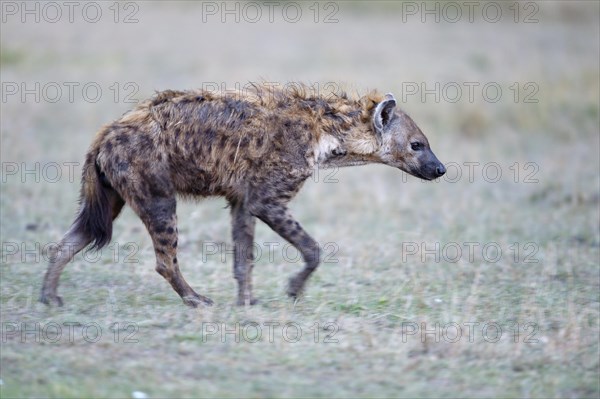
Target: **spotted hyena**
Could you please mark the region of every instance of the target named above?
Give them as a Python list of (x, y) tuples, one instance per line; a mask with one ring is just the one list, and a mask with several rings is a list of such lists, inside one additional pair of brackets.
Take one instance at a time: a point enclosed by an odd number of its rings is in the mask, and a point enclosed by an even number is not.
[(156, 257), (156, 269), (171, 285), (187, 305), (212, 304), (210, 299), (195, 292), (181, 274), (177, 257), (177, 236), (176, 196), (191, 197), (224, 196), (230, 205), (234, 247), (234, 276), (238, 283), (237, 304), (253, 304), (251, 276), (253, 265), (252, 247), (257, 217), (299, 250), (305, 262), (304, 268), (290, 279), (287, 294), (296, 298), (320, 262), (320, 250), (318, 244), (293, 217), (287, 206), (316, 167), (346, 166), (379, 163), (390, 165), (427, 181), (445, 174), (445, 168), (431, 151), (427, 138), (409, 116), (397, 108), (394, 97), (373, 92), (358, 98), (350, 98), (344, 94), (325, 97), (311, 94), (304, 88), (285, 90), (256, 85), (253, 90), (239, 94), (201, 91), (162, 91), (100, 130), (87, 153), (83, 169), (79, 211), (74, 222), (57, 247), (45, 276), (40, 301), (62, 305), (57, 289), (61, 272), (73, 256), (88, 245), (99, 250), (111, 240), (113, 222), (125, 204), (129, 205), (144, 223), (152, 239)]

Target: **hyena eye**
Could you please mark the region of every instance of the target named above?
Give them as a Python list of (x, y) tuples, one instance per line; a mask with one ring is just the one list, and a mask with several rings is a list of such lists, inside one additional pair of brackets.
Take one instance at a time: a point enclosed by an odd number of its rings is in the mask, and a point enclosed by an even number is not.
[(420, 142), (414, 142), (410, 144), (412, 145), (411, 146), (412, 150), (417, 151), (421, 150), (423, 146)]

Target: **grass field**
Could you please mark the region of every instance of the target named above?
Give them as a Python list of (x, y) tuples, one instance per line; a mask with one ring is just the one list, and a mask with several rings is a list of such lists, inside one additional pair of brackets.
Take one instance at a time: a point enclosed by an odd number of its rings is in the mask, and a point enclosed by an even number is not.
[[(4, 2), (1, 32), (1, 155), (2, 159), (0, 296), (2, 333), (0, 365), (0, 397), (18, 397), (599, 397), (600, 227), (599, 5), (595, 2), (501, 3), (502, 17), (492, 23), (494, 3), (477, 3), (472, 23), (464, 7), (460, 19), (440, 2), (437, 14), (422, 15), (421, 3), (369, 2), (282, 3), (270, 16), (268, 6), (258, 1), (260, 16), (242, 3), (228, 3), (234, 14), (222, 14), (222, 2), (159, 2), (99, 3), (101, 18), (78, 2), (71, 23), (64, 5), (60, 17), (38, 2), (40, 21), (20, 10), (20, 2)], [(257, 226), (256, 240), (261, 251), (254, 270), (255, 292), (261, 304), (247, 308), (235, 306), (229, 215), (224, 199), (178, 203), (180, 262), (183, 274), (196, 290), (214, 299), (216, 306), (189, 310), (155, 270), (150, 238), (130, 208), (116, 221), (112, 244), (100, 253), (79, 254), (64, 272), (59, 289), (66, 306), (52, 309), (36, 302), (47, 261), (44, 250), (67, 230), (75, 213), (82, 159), (95, 131), (158, 89), (237, 87), (261, 79), (276, 82), (302, 81), (322, 89), (392, 92), (426, 134), (438, 158), (448, 166), (447, 176), (429, 184), (382, 165), (318, 171), (290, 206), (296, 218), (325, 247), (326, 259), (310, 281), (305, 296), (295, 303), (283, 294), (288, 277), (302, 266), (295, 251), (262, 223)]]

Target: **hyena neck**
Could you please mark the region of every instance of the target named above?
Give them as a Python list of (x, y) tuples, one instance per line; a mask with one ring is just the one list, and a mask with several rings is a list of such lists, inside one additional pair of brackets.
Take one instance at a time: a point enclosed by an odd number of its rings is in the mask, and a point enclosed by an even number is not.
[(322, 135), (318, 143), (317, 150), (318, 156), (316, 157), (317, 161), (321, 167), (339, 167), (356, 166), (381, 162), (377, 154), (377, 141), (373, 136), (371, 139), (371, 133), (367, 131), (363, 133), (349, 131), (344, 135), (340, 136), (339, 138), (329, 134)]
[(347, 111), (338, 113), (338, 115), (342, 114), (337, 127), (320, 133), (315, 152), (315, 158), (320, 167), (338, 167), (355, 166), (382, 162), (378, 154), (379, 144), (372, 127), (371, 116), (374, 108), (380, 96), (376, 93), (371, 93), (357, 101), (349, 102), (338, 108)]

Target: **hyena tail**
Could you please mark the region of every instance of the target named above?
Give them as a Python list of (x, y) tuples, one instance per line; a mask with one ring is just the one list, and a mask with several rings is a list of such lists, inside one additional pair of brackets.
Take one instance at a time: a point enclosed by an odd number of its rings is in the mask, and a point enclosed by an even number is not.
[(112, 237), (112, 229), (113, 221), (119, 214), (124, 204), (124, 202), (120, 195), (112, 188), (105, 174), (101, 171), (97, 162), (98, 148), (92, 148), (88, 153), (83, 167), (80, 198), (80, 208), (72, 228), (87, 237), (91, 242), (91, 249), (99, 250), (108, 244)]
[(57, 294), (57, 289), (61, 273), (69, 261), (79, 252), (91, 243), (93, 248), (100, 249), (110, 241), (112, 234), (112, 222), (118, 215), (124, 204), (123, 199), (110, 185), (104, 174), (100, 169), (96, 162), (100, 147), (95, 143), (87, 154), (83, 169), (79, 213), (70, 228), (55, 248), (53, 248), (41, 292), (40, 301), (47, 304), (55, 303), (62, 306), (62, 300)]

